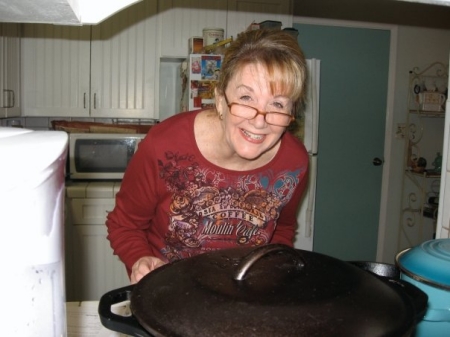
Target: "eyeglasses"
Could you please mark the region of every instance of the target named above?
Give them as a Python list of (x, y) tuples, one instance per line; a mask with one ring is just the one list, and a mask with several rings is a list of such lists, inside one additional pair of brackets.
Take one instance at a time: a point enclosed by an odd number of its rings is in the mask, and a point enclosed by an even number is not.
[(266, 123), (276, 126), (286, 127), (296, 118), (290, 114), (282, 112), (268, 111), (267, 112), (261, 111), (253, 107), (235, 102), (229, 103), (227, 98), (225, 95), (225, 99), (230, 112), (234, 116), (250, 120), (254, 118), (259, 114), (263, 115), (265, 119)]

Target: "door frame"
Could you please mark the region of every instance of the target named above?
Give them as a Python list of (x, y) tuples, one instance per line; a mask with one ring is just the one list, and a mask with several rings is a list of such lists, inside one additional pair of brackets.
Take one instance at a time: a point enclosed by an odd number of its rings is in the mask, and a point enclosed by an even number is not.
[(394, 112), (395, 84), (397, 57), (398, 33), (398, 27), (397, 25), (352, 21), (328, 19), (312, 18), (308, 17), (294, 16), (293, 24), (303, 24), (352, 28), (378, 29), (390, 31), (389, 69), (388, 72), (387, 98), (386, 109), (385, 128), (384, 151), (383, 155), (384, 161), (382, 171), (382, 180), (380, 204), (379, 217), (377, 247), (376, 260), (381, 261), (385, 258), (384, 254), (386, 230), (387, 226), (393, 219), (388, 219), (389, 183), (392, 171), (391, 164), (391, 150), (395, 139), (394, 124), (395, 117)]

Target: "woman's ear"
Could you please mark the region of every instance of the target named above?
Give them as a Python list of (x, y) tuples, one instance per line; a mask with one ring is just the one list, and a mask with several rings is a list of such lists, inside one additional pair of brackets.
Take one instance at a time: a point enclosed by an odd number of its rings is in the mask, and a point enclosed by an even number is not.
[(220, 116), (222, 113), (223, 105), (225, 97), (222, 93), (221, 95), (216, 87), (214, 90), (215, 103), (216, 109)]

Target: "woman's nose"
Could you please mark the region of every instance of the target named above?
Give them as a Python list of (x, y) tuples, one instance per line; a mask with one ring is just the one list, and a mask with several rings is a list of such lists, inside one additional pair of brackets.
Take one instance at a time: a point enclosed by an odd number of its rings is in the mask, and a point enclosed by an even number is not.
[(258, 128), (262, 128), (266, 127), (265, 114), (263, 113), (259, 113), (252, 119), (248, 121), (255, 127)]

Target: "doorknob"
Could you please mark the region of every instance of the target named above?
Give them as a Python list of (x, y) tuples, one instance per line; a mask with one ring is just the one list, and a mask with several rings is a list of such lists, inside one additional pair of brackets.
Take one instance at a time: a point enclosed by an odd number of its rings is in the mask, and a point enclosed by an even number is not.
[(374, 166), (378, 166), (382, 165), (384, 161), (381, 159), (377, 157), (376, 156), (373, 160), (373, 164)]

